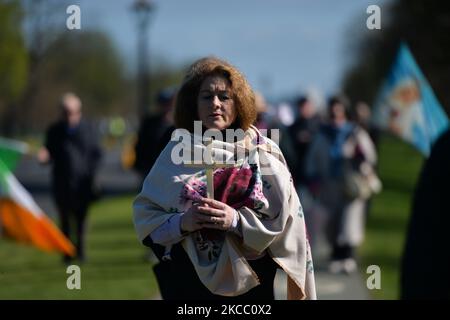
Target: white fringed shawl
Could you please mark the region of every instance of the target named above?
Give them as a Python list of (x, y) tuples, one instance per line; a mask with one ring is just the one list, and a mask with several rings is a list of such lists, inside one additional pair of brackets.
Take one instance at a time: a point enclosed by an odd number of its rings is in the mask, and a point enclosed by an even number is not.
[[(246, 131), (244, 140), (237, 143), (238, 147), (244, 146), (250, 151), (241, 161), (257, 164), (262, 183), (262, 191), (266, 200), (262, 208), (255, 210), (244, 206), (239, 209), (242, 239), (231, 232), (226, 232), (219, 244), (219, 249), (212, 259), (199, 249), (198, 232), (191, 233), (180, 242), (190, 258), (201, 281), (212, 293), (225, 296), (235, 296), (243, 294), (259, 284), (258, 277), (247, 262), (246, 257), (265, 252), (288, 274), (288, 299), (316, 299), (312, 258), (306, 232), (303, 210), (293, 184), (291, 176), (280, 150), (274, 142), (262, 136), (256, 128), (253, 127)], [(141, 241), (176, 213), (186, 211), (193, 202), (180, 199), (187, 184), (191, 184), (193, 179), (204, 178), (205, 170), (174, 164), (171, 157), (174, 146), (181, 142), (171, 140), (160, 155), (144, 182), (142, 190), (134, 202), (134, 223), (138, 236)], [(214, 139), (212, 147), (214, 161), (221, 162), (234, 158), (235, 154), (229, 151), (230, 144)], [(204, 151), (205, 147), (202, 143), (194, 143), (192, 153), (197, 147)]]

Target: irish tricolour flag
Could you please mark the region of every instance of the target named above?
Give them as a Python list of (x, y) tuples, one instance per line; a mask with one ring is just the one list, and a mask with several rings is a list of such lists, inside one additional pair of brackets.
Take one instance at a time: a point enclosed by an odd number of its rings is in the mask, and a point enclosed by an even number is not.
[(21, 156), (26, 150), (26, 144), (12, 140), (0, 138), (0, 235), (10, 238), (22, 243), (33, 245), (45, 251), (56, 251), (73, 256), (75, 251), (73, 245), (45, 214), (42, 210), (36, 203), (28, 192), (15, 177), (12, 172)]

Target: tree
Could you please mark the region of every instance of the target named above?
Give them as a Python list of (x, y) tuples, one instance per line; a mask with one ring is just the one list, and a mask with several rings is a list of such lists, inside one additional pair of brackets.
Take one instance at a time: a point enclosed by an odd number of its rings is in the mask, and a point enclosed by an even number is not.
[(364, 31), (368, 36), (362, 37), (361, 35), (351, 40), (348, 46), (354, 53), (356, 63), (350, 67), (344, 77), (344, 89), (352, 100), (364, 100), (372, 103), (392, 63), (401, 41), (406, 41), (419, 65), (446, 111), (450, 115), (450, 92), (447, 88), (450, 81), (450, 20), (450, 2), (411, 0), (397, 0), (382, 8), (382, 30)]
[(17, 104), (26, 86), (27, 80), (28, 56), (23, 37), (20, 28), (23, 15), (20, 4), (15, 1), (0, 0), (0, 120), (1, 130), (3, 135), (12, 135), (14, 130), (14, 121)]
[(59, 36), (54, 42), (49, 45), (45, 53), (44, 58), (40, 66), (36, 71), (37, 86), (32, 104), (27, 115), (26, 125), (33, 131), (39, 131), (57, 116), (58, 110), (56, 106), (60, 95), (66, 91), (72, 91), (80, 95), (84, 106), (84, 112), (92, 116), (105, 116), (110, 115), (124, 107), (123, 102), (128, 93), (128, 89), (125, 82), (121, 58), (111, 41), (106, 34), (95, 31), (67, 31)]

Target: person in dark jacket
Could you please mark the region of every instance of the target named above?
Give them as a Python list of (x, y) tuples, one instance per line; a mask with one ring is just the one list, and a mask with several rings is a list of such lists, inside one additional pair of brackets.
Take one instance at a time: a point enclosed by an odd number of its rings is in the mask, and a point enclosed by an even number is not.
[(173, 112), (173, 102), (176, 91), (172, 88), (167, 88), (159, 91), (157, 98), (157, 105), (158, 109), (156, 114), (147, 115), (141, 121), (135, 146), (135, 157), (134, 169), (140, 176), (142, 181), (144, 180), (161, 152), (170, 140), (172, 132), (175, 128), (173, 124), (172, 114)]
[[(38, 160), (42, 163), (52, 163), (52, 192), (58, 211), (62, 231), (69, 239), (73, 227), (75, 227), (75, 244), (77, 251), (77, 258), (81, 261), (85, 261), (85, 227), (88, 208), (95, 196), (94, 187), (94, 180), (101, 156), (101, 151), (98, 141), (96, 131), (89, 123), (82, 119), (81, 102), (77, 96), (71, 93), (65, 93), (61, 100), (61, 118), (49, 127), (46, 133), (45, 146), (38, 152)], [(69, 262), (71, 257), (65, 256), (64, 261)], [(72, 217), (75, 223), (71, 224)]]
[(305, 172), (305, 159), (311, 143), (318, 132), (321, 124), (320, 119), (316, 112), (316, 108), (312, 101), (304, 95), (303, 97), (298, 98), (296, 104), (298, 108), (298, 113), (299, 115), (295, 122), (289, 127), (288, 131), (294, 145), (294, 149), (296, 150), (296, 162), (292, 169), (293, 176), (296, 186), (301, 185), (305, 185), (307, 184)]
[(401, 299), (450, 299), (450, 251), (448, 245), (448, 230), (450, 223), (450, 190), (449, 186), (450, 178), (450, 130), (446, 130), (435, 143), (430, 154), (423, 167), (414, 195), (411, 215), (408, 228), (401, 269)]

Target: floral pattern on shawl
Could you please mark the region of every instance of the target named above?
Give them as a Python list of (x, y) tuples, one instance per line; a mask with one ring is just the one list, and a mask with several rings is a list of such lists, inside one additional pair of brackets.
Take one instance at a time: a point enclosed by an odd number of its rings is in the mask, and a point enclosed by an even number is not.
[[(263, 185), (260, 172), (256, 164), (246, 164), (239, 168), (219, 168), (214, 171), (214, 198), (236, 209), (246, 206), (256, 211), (268, 206), (268, 202), (263, 193)], [(195, 238), (197, 247), (200, 251), (207, 255), (209, 261), (212, 261), (219, 257), (225, 235), (225, 231), (210, 229), (202, 229), (196, 233)], [(207, 188), (205, 170), (203, 170), (192, 176), (185, 182), (180, 195), (180, 203), (184, 205), (190, 201), (193, 204), (197, 202), (203, 197), (205, 197)]]

